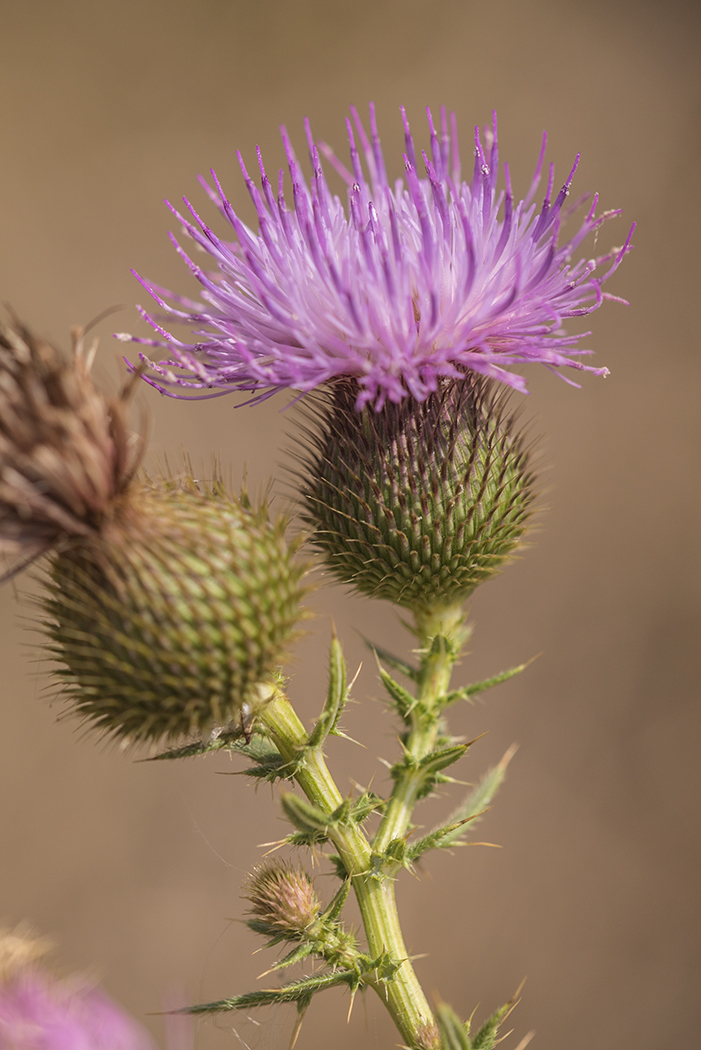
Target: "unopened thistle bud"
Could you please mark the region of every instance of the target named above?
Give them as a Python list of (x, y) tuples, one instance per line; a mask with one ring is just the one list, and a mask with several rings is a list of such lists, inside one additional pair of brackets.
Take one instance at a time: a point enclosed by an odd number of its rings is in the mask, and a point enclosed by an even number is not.
[(533, 478), (522, 438), (500, 392), (496, 394), (492, 383), (470, 373), (461, 379), (440, 381), (438, 390), (422, 402), (406, 399), (397, 404), (387, 402), (381, 410), (357, 409), (358, 387), (354, 381), (339, 382), (322, 408), (312, 411), (314, 428), (305, 435), (312, 450), (302, 452), (303, 517), (314, 529), (313, 538), (335, 576), (368, 596), (387, 600), (417, 612), (458, 605), (504, 562), (517, 545), (529, 517), (533, 495)]
[(319, 915), (321, 908), (321, 903), (314, 889), (312, 880), (304, 870), (283, 862), (273, 861), (256, 868), (249, 878), (245, 887), (245, 897), (250, 902), (253, 919), (249, 923), (256, 931), (275, 938), (294, 940), (303, 938)]
[(278, 668), (299, 616), (303, 569), (284, 540), (284, 520), (270, 521), (266, 508), (253, 509), (246, 498), (234, 499), (217, 481), (205, 489), (190, 479), (134, 482), (135, 457), (125, 420), (126, 393), (110, 402), (91, 383), (90, 360), (78, 338), (71, 362), (18, 326), (0, 331), (0, 549), (29, 561), (44, 551), (53, 552), (43, 626), (51, 641), (49, 648), (73, 708), (93, 726), (130, 741), (153, 740), (203, 732), (236, 721), (245, 728), (273, 692)]

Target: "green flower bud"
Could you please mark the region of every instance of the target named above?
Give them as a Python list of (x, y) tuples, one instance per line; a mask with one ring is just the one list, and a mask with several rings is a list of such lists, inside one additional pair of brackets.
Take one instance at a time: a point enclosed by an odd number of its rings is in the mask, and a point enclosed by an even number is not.
[(127, 505), (91, 540), (77, 539), (55, 556), (51, 569), (51, 583), (45, 606), (51, 653), (59, 663), (58, 675), (77, 713), (97, 728), (132, 741), (175, 738), (185, 734), (201, 734), (236, 720), (245, 729), (274, 691), (279, 666), (300, 615), (302, 569), (284, 540), (284, 521), (270, 522), (265, 507), (257, 510), (227, 495), (220, 485), (202, 493), (194, 484), (164, 484), (131, 488)]
[(44, 624), (59, 677), (77, 713), (95, 727), (129, 741), (155, 740), (209, 732), (234, 721), (246, 730), (262, 704), (273, 694), (279, 666), (298, 620), (304, 570), (284, 540), (285, 522), (269, 520), (266, 508), (253, 509), (245, 498), (233, 499), (217, 481), (205, 491), (191, 481), (139, 484), (133, 480), (144, 445), (126, 426), (126, 411), (133, 378), (118, 398), (107, 399), (95, 388), (90, 371), (95, 348), (85, 349), (82, 330), (74, 330), (73, 356), (69, 359), (17, 322), (0, 326), (0, 555), (10, 560), (8, 575), (45, 553), (51, 558), (48, 594), (43, 600)]
[(370, 407), (356, 412), (357, 383), (350, 381), (337, 382), (328, 400), (312, 412), (313, 427), (305, 435), (312, 448), (302, 452), (303, 518), (314, 529), (313, 539), (333, 574), (367, 596), (384, 599), (419, 613), (460, 604), (479, 583), (495, 572), (517, 545), (530, 515), (533, 496), (533, 479), (522, 437), (516, 430), (514, 416), (507, 413), (505, 396), (480, 376), (470, 374), (458, 380), (443, 380), (437, 392), (421, 402), (406, 398), (399, 404), (387, 403), (379, 412)]

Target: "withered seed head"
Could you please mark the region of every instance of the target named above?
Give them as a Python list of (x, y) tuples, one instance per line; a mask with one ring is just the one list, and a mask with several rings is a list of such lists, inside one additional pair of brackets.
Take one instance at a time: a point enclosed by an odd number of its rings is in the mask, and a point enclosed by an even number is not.
[(120, 397), (109, 400), (97, 390), (90, 375), (95, 347), (86, 350), (83, 329), (74, 329), (72, 358), (67, 361), (59, 351), (15, 320), (10, 324), (0, 321), (0, 553), (25, 565), (66, 538), (93, 536), (117, 499), (126, 488), (138, 464), (143, 444), (126, 430), (125, 407), (131, 382)]

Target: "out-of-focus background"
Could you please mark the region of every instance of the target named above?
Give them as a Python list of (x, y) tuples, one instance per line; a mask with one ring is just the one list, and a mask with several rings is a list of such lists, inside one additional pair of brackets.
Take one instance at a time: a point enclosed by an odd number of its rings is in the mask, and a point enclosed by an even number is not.
[[(490, 1011), (528, 978), (507, 1047), (534, 1028), (538, 1050), (692, 1047), (699, 1026), (698, 824), (699, 642), (699, 209), (699, 8), (693, 3), (585, 0), (359, 0), (352, 4), (304, 0), (245, 3), (240, 0), (5, 0), (1, 4), (0, 296), (42, 333), (68, 346), (68, 328), (117, 303), (130, 306), (101, 325), (100, 375), (117, 387), (120, 348), (109, 333), (140, 328), (132, 304), (144, 297), (129, 268), (191, 295), (197, 290), (166, 241), (172, 221), (161, 201), (189, 194), (209, 214), (195, 175), (214, 166), (236, 208), (252, 219), (234, 149), (253, 161), (258, 142), (271, 169), (283, 161), (277, 126), (285, 121), (303, 154), (302, 118), (343, 154), (346, 107), (375, 101), (390, 172), (401, 174), (400, 102), (425, 144), (424, 106), (455, 108), (467, 152), (472, 126), (499, 110), (501, 155), (511, 161), (517, 193), (526, 189), (545, 127), (560, 180), (581, 150), (576, 188), (599, 190), (603, 207), (624, 207), (624, 217), (604, 227), (596, 251), (622, 242), (631, 220), (638, 220), (636, 245), (608, 289), (631, 300), (630, 308), (610, 303), (590, 320), (597, 363), (611, 367), (610, 379), (585, 378), (580, 391), (533, 369), (525, 411), (544, 438), (546, 509), (530, 550), (472, 600), (473, 650), (459, 672), (464, 683), (542, 653), (525, 674), (454, 715), (455, 731), (484, 736), (463, 763), (462, 776), (473, 780), (515, 740), (520, 746), (505, 787), (477, 836), (503, 845), (430, 857), (419, 880), (405, 874), (398, 891), (409, 945), (426, 986), (465, 1015)], [(223, 759), (149, 765), (84, 736), (70, 720), (61, 723), (24, 622), (33, 617), (22, 579), (1, 592), (0, 921), (29, 920), (58, 941), (66, 968), (94, 970), (114, 996), (162, 1037), (160, 1017), (145, 1016), (177, 998), (202, 1001), (248, 990), (273, 960), (239, 922), (241, 878), (261, 858), (260, 844), (285, 834), (269, 791), (218, 773), (236, 768)], [(291, 667), (293, 693), (308, 720), (320, 705), (331, 614), (353, 666), (366, 658), (345, 727), (366, 749), (338, 739), (329, 750), (341, 784), (383, 782), (397, 744), (359, 630), (394, 649), (410, 642), (392, 609), (350, 597), (331, 583), (312, 600), (318, 614)], [(153, 448), (176, 459), (182, 449), (207, 468), (213, 448), (238, 481), (247, 464), (251, 488), (261, 488), (282, 462), (294, 421), (281, 396), (256, 409), (235, 409), (235, 397), (184, 405), (144, 390), (139, 399), (152, 418)], [(330, 992), (314, 1000), (298, 1048), (395, 1046), (396, 1034), (369, 993), (346, 1027), (344, 992)], [(259, 1017), (234, 1015), (199, 1024), (197, 1048), (287, 1047), (294, 1009)], [(454, 803), (448, 791), (423, 814), (429, 824)]]

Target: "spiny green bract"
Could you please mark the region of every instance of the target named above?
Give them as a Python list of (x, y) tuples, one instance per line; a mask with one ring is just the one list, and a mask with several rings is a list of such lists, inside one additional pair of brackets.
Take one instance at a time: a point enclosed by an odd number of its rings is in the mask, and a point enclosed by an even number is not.
[(490, 576), (515, 548), (528, 520), (533, 496), (533, 480), (522, 438), (516, 430), (514, 417), (506, 413), (504, 396), (493, 392), (492, 384), (475, 374), (442, 382), (437, 392), (421, 403), (407, 398), (399, 404), (388, 403), (380, 410), (356, 411), (357, 385), (352, 381), (337, 383), (327, 403), (311, 411), (314, 428), (306, 431), (305, 442), (313, 451), (301, 453), (304, 518), (314, 529), (313, 539), (336, 577), (369, 596), (384, 599), (416, 611), (452, 605), (465, 599), (479, 582)]
[(50, 654), (60, 663), (56, 672), (77, 714), (98, 729), (131, 741), (166, 739), (205, 732), (235, 720), (245, 728), (273, 690), (276, 672), (300, 615), (303, 569), (284, 540), (284, 521), (271, 522), (264, 507), (254, 511), (245, 498), (239, 501), (227, 495), (219, 484), (203, 493), (193, 483), (164, 482), (130, 489), (128, 501), (94, 539), (76, 539), (53, 559), (48, 596), (44, 600)]

